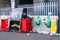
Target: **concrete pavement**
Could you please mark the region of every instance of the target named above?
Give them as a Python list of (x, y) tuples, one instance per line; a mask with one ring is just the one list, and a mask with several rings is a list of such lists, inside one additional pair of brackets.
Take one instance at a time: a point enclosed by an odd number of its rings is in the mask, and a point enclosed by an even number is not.
[(29, 37), (27, 34), (28, 33), (19, 33), (7, 32), (0, 32), (0, 40), (60, 40), (60, 36), (53, 36), (41, 34), (35, 33), (30, 33)]

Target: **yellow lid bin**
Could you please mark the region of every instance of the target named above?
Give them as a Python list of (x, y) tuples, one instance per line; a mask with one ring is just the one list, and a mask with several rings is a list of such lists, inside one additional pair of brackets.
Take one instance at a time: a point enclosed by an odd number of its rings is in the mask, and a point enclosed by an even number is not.
[(51, 33), (56, 33), (57, 31), (57, 22), (53, 20), (51, 22)]

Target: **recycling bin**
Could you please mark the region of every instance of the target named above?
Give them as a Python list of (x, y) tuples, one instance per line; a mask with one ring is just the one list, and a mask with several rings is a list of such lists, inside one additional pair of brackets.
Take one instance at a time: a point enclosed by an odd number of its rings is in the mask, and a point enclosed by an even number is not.
[(7, 16), (1, 16), (1, 30), (4, 31), (8, 31), (9, 25), (9, 17)]

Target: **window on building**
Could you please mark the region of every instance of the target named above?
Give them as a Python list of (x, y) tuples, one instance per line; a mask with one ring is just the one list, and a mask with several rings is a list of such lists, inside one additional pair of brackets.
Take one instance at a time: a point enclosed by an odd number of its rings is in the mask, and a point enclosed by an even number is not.
[(5, 7), (10, 6), (11, 2), (11, 0), (0, 0), (0, 7)]
[(21, 0), (19, 1), (20, 3), (18, 4), (22, 5), (29, 4), (33, 4), (33, 0)]

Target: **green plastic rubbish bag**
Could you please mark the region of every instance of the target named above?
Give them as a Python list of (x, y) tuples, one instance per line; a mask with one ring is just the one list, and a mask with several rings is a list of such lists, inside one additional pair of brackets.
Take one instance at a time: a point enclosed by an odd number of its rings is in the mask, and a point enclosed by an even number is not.
[(36, 25), (40, 25), (41, 23), (40, 17), (38, 16), (37, 15), (36, 21)]
[(46, 22), (44, 22), (47, 27), (50, 27), (51, 25), (51, 20), (49, 16), (47, 16), (47, 20), (44, 21)]

